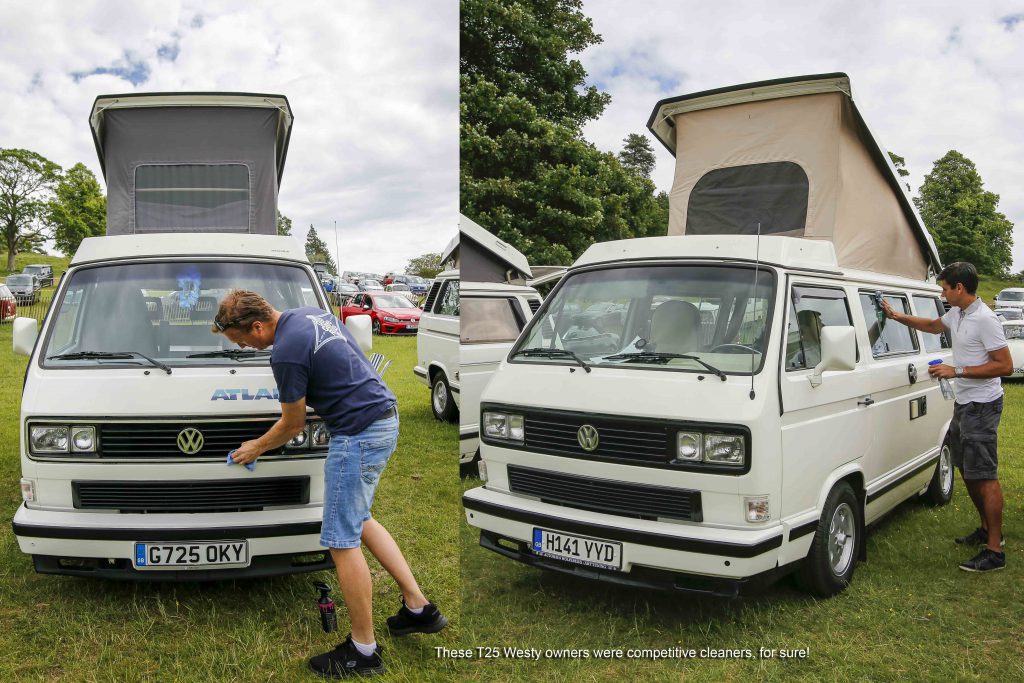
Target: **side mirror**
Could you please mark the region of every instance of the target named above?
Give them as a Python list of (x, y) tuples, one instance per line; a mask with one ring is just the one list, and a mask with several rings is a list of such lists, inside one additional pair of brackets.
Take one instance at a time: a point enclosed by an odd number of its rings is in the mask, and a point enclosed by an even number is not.
[(821, 360), (808, 378), (813, 387), (819, 386), (822, 381), (822, 372), (827, 371), (848, 371), (854, 369), (856, 362), (856, 344), (855, 331), (852, 326), (827, 326), (820, 329)]
[(38, 334), (38, 322), (33, 318), (19, 317), (14, 320), (13, 325), (12, 337), (13, 345), (13, 352), (20, 355), (31, 356)]
[(363, 304), (362, 308), (364, 309), (362, 310), (371, 310), (372, 307), (371, 304)]
[(363, 353), (369, 353), (372, 349), (372, 335), (371, 318), (367, 315), (351, 315), (346, 318), (344, 325), (351, 332)]

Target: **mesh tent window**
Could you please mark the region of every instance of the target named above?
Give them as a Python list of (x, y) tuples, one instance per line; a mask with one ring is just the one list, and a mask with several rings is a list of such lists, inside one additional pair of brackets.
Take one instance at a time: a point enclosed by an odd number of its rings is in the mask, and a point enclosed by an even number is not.
[(250, 169), (244, 164), (153, 164), (139, 165), (135, 171), (134, 204), (135, 227), (137, 232), (158, 231), (173, 229), (217, 229), (241, 232), (250, 232), (251, 194)]
[(757, 234), (759, 222), (762, 235), (779, 234), (802, 236), (805, 228), (808, 203), (808, 178), (801, 166), (793, 162), (772, 162), (717, 169), (710, 171), (700, 178), (691, 191), (687, 208), (686, 233), (692, 235)]

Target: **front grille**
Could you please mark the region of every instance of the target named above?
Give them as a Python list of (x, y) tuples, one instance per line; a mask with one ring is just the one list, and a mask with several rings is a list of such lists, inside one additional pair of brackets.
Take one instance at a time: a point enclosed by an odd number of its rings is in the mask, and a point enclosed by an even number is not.
[(114, 509), (124, 512), (168, 513), (179, 512), (220, 512), (255, 511), (274, 506), (306, 505), (309, 501), (309, 477), (285, 477), (244, 480), (205, 481), (72, 481), (72, 490), (75, 509)]
[(542, 502), (598, 512), (649, 520), (667, 518), (699, 522), (703, 520), (700, 491), (638, 484), (558, 473), (510, 465), (507, 468), (510, 491), (540, 498)]
[[(100, 458), (186, 458), (191, 459), (214, 458), (224, 459), (228, 451), (237, 448), (242, 442), (255, 439), (265, 434), (274, 422), (273, 418), (261, 420), (227, 421), (211, 422), (185, 422), (107, 423), (99, 425)], [(177, 437), (182, 430), (192, 427), (202, 432), (204, 442), (201, 451), (191, 455), (184, 454), (177, 446)], [(267, 453), (278, 453), (283, 449), (275, 449)]]
[[(660, 424), (647, 421), (624, 418), (612, 419), (554, 413), (525, 413), (525, 446), (529, 449), (581, 457), (608, 458), (640, 462), (667, 463), (672, 455), (673, 446), (671, 442), (678, 428), (665, 423)], [(587, 423), (597, 429), (600, 441), (594, 451), (586, 451), (580, 445), (577, 438), (579, 428)]]

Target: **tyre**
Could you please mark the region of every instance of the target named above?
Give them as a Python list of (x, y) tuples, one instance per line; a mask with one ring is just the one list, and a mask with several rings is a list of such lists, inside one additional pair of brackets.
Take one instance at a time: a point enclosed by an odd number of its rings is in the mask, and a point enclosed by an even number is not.
[(954, 479), (951, 449), (947, 440), (942, 446), (933, 476), (924, 497), (929, 504), (936, 506), (941, 506), (946, 504), (951, 500), (954, 486)]
[(863, 530), (861, 519), (862, 509), (850, 485), (845, 482), (839, 482), (833, 488), (826, 499), (823, 512), (814, 535), (810, 549), (797, 574), (797, 580), (802, 589), (821, 597), (830, 597), (844, 590), (852, 579), (857, 557), (858, 544), (864, 542), (860, 537)]
[(450, 387), (443, 372), (437, 372), (432, 379), (431, 392), (431, 405), (435, 419), (447, 422), (454, 422), (456, 417), (457, 411), (454, 401), (452, 397)]
[(381, 325), (378, 320), (374, 319), (372, 322), (372, 334), (377, 335), (381, 335), (382, 333)]

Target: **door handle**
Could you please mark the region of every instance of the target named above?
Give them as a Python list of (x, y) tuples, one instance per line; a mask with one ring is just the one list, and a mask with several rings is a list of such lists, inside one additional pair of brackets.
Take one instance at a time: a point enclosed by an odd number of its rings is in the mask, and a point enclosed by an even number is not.
[(867, 397), (857, 402), (857, 406), (872, 406), (875, 401), (871, 397)]

